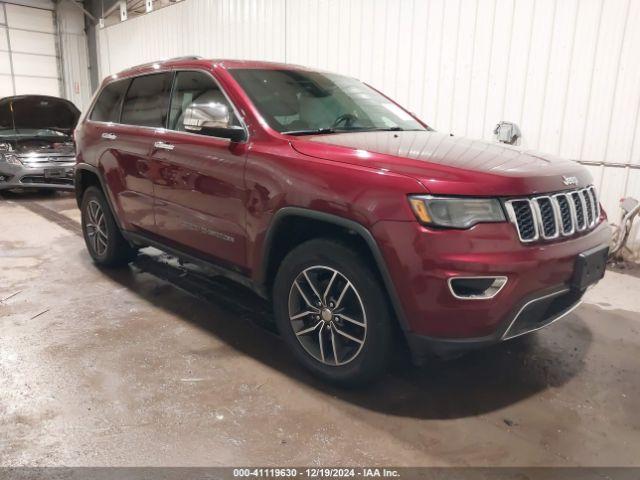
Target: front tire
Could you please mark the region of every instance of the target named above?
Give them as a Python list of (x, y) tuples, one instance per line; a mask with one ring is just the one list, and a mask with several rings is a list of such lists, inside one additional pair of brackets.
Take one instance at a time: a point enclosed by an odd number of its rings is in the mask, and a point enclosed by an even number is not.
[(384, 373), (389, 362), (393, 336), (390, 312), (385, 294), (375, 273), (367, 264), (358, 252), (343, 244), (332, 240), (319, 239), (309, 241), (295, 248), (285, 257), (276, 276), (273, 291), (273, 300), (276, 322), (283, 338), (298, 360), (310, 371), (324, 380), (345, 385), (355, 385), (367, 383)]
[(123, 237), (116, 223), (104, 194), (100, 189), (91, 186), (84, 192), (81, 208), (81, 222), (83, 234), (87, 248), (94, 262), (100, 266), (111, 267), (125, 265), (133, 259), (137, 252)]

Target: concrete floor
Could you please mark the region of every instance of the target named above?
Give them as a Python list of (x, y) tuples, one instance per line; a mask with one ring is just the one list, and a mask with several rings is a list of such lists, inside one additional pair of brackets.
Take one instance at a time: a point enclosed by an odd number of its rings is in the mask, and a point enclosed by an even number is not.
[(436, 362), (423, 369), (411, 368), (401, 360), (381, 383), (363, 391), (343, 391), (320, 384), (300, 369), (268, 326), (269, 307), (241, 288), (192, 270), (185, 271), (159, 252), (147, 251), (129, 269), (102, 272), (91, 263), (80, 235), (79, 216), (72, 195), (6, 195), (0, 204), (0, 466), (33, 465), (297, 465), (473, 465), (640, 465), (640, 276), (637, 271), (609, 272), (603, 282), (587, 293), (585, 304), (560, 322), (532, 336), (448, 362)]

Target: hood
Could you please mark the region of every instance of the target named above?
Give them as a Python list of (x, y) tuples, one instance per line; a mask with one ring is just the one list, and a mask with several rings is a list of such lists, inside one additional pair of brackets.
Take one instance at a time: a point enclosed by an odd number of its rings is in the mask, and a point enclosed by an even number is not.
[[(291, 143), (293, 148), (303, 154), (319, 158), (334, 160), (377, 169), (382, 173), (388, 172), (409, 176), (421, 182), (428, 191), (435, 194), (501, 196), (526, 195), (558, 191), (589, 185), (593, 179), (585, 168), (574, 162), (502, 144), (453, 136), (432, 131), (400, 131), (396, 132), (361, 132), (303, 137), (299, 137)], [(576, 177), (577, 185), (571, 184), (572, 177)]]
[(78, 122), (80, 112), (72, 102), (61, 98), (36, 95), (24, 95), (22, 96), (7, 97), (0, 100), (0, 129), (52, 129), (62, 131), (66, 133), (71, 133)]

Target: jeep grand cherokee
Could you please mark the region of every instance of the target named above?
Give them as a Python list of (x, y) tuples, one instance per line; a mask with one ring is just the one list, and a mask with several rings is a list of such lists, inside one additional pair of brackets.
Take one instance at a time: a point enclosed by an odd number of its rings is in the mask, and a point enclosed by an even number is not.
[(292, 65), (189, 57), (139, 66), (106, 78), (76, 132), (78, 151), (75, 182), (88, 252), (99, 266), (128, 263), (141, 246), (155, 246), (190, 261), (209, 265), (273, 301), (275, 319), (284, 340), (301, 363), (323, 379), (344, 383), (365, 382), (385, 370), (396, 330), (400, 332), (417, 363), (431, 353), (445, 354), (510, 339), (549, 325), (576, 306), (587, 288), (603, 276), (610, 233), (589, 172), (576, 163), (500, 144), (440, 134), (383, 94), (355, 79)]

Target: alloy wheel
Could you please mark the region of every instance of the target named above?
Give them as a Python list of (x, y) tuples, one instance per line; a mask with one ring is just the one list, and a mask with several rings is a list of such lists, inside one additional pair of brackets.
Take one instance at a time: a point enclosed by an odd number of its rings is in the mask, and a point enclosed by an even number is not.
[(359, 293), (346, 276), (337, 270), (330, 267), (318, 265), (306, 268), (296, 278), (291, 286), (289, 296), (289, 318), (294, 332), (298, 340), (307, 353), (323, 364), (333, 366), (345, 365), (355, 359), (365, 344), (367, 329), (367, 321), (365, 309)]
[(87, 220), (85, 226), (90, 244), (95, 254), (99, 256), (103, 256), (107, 250), (108, 242), (108, 235), (105, 216), (101, 206), (96, 200), (90, 200), (87, 205), (86, 213), (87, 215)]

